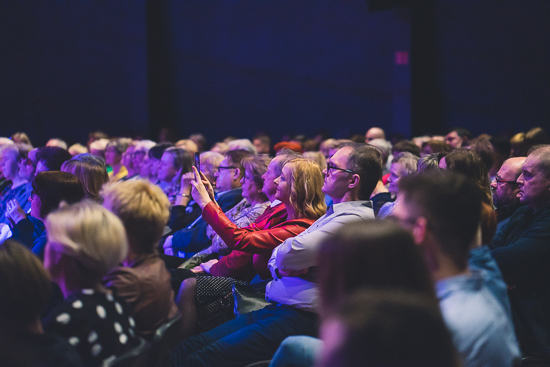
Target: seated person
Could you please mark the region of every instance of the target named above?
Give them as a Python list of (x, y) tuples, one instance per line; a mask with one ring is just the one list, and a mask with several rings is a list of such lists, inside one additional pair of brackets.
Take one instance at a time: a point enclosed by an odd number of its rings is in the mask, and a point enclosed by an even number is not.
[(374, 291), (365, 289), (353, 294), (343, 301), (332, 316), (324, 320), (321, 326), (321, 334), (324, 341), (319, 367), (351, 367), (363, 365), (397, 367), (421, 366), (426, 367), (457, 367), (461, 366), (450, 334), (444, 322), (436, 303), (424, 294), (407, 291)]
[(0, 150), (0, 168), (6, 180), (11, 181), (11, 185), (3, 191), (0, 197), (0, 227), (4, 226), (4, 224), (10, 224), (6, 214), (8, 204), (14, 200), (23, 208), (24, 212), (27, 212), (30, 207), (29, 197), (32, 189), (30, 184), (25, 178), (21, 176), (18, 164), (20, 160), (24, 158), (28, 152), (23, 146), (22, 150), (17, 144), (12, 144), (8, 145), (4, 145)]
[(158, 168), (157, 176), (159, 180), (158, 186), (163, 190), (172, 205), (176, 204), (176, 199), (180, 194), (180, 182), (183, 174), (190, 172), (193, 161), (191, 154), (182, 148), (170, 147), (163, 152)]
[[(244, 174), (244, 169), (241, 163), (242, 159), (253, 154), (244, 150), (232, 150), (227, 152), (224, 159), (218, 168), (216, 176), (216, 187), (217, 191), (215, 198), (222, 211), (226, 211), (230, 209), (242, 200), (242, 185), (240, 181)], [(206, 234), (207, 222), (200, 216), (188, 226), (167, 237), (163, 245), (165, 254), (167, 255), (183, 257), (190, 257), (196, 253), (208, 247), (212, 243)], [(190, 195), (183, 193), (190, 202)], [(190, 190), (190, 187), (182, 187), (183, 190)]]
[(388, 178), (389, 186), (389, 191), (393, 197), (392, 201), (386, 203), (381, 207), (377, 217), (380, 218), (384, 218), (391, 214), (392, 211), (395, 204), (395, 199), (398, 193), (398, 182), (403, 177), (414, 174), (417, 172), (418, 157), (406, 152), (402, 153), (397, 153), (391, 165), (390, 172), (390, 177)]
[(535, 357), (550, 357), (550, 314), (546, 311), (550, 306), (549, 269), (547, 265), (550, 260), (548, 249), (550, 241), (550, 145), (535, 150), (528, 155), (522, 166), (521, 173), (517, 180), (519, 201), (523, 205), (510, 216), (507, 223), (500, 227), (489, 245), (493, 256), (501, 270), (508, 289), (515, 330), (524, 356)]
[[(428, 171), (417, 175), (404, 177), (399, 184), (399, 198), (394, 209), (393, 214), (402, 227), (413, 233), (415, 241), (423, 252), (435, 286), (444, 319), (452, 334), (455, 345), (465, 366), (482, 366), (493, 367), (514, 366), (520, 356), (518, 345), (510, 316), (505, 308), (506, 300), (497, 298), (498, 294), (489, 288), (486, 276), (477, 269), (468, 265), (470, 250), (473, 244), (479, 241), (479, 231), (481, 220), (482, 194), (475, 183), (461, 174), (445, 171)], [(493, 277), (498, 277), (499, 273), (493, 273)]]
[[(177, 231), (189, 225), (201, 215), (201, 209), (191, 197), (191, 188), (190, 183), (194, 178), (194, 172), (190, 172), (182, 175), (181, 182), (180, 191), (176, 198), (175, 202), (172, 207), (169, 226), (172, 231)], [(200, 154), (200, 162), (201, 170), (212, 184), (216, 190), (215, 184), (216, 178), (215, 174), (218, 170), (219, 166), (225, 157), (218, 153), (208, 151)], [(212, 236), (208, 235), (210, 239)]]
[(49, 312), (43, 320), (45, 330), (63, 337), (75, 348), (88, 367), (106, 364), (140, 344), (140, 340), (135, 333), (135, 322), (125, 301), (100, 284), (103, 277), (126, 257), (128, 248), (124, 226), (114, 214), (94, 202), (84, 201), (60, 209), (50, 214), (45, 222), (49, 239), (46, 247), (44, 264), (53, 280), (58, 284), (64, 297), (64, 301)]
[(97, 202), (100, 202), (100, 190), (109, 180), (105, 161), (100, 157), (87, 153), (82, 153), (63, 163), (61, 171), (73, 174), (79, 178), (87, 198)]
[[(224, 213), (230, 221), (240, 228), (247, 227), (253, 224), (264, 212), (271, 204), (271, 200), (275, 201), (274, 192), (272, 197), (268, 197), (263, 190), (264, 183), (263, 176), (266, 172), (271, 159), (266, 156), (256, 156), (243, 158), (242, 163), (245, 170), (245, 174), (241, 180), (243, 187), (243, 200), (233, 208)], [(192, 269), (204, 262), (206, 258), (214, 256), (217, 260), (220, 255), (229, 255), (232, 251), (210, 225), (207, 226), (207, 235), (212, 241), (212, 245), (206, 249), (196, 254), (179, 267), (181, 268)], [(208, 270), (205, 269), (198, 271), (210, 273), (211, 266), (208, 266)], [(242, 278), (238, 275), (229, 274), (226, 276), (232, 276), (236, 278)]]
[(37, 258), (21, 245), (15, 241), (7, 240), (0, 247), (0, 312), (0, 343), (1, 359), (0, 364), (4, 367), (31, 367), (35, 366), (54, 367), (74, 367), (83, 366), (83, 362), (74, 348), (64, 339), (56, 335), (44, 332), (40, 319), (40, 315), (48, 303), (50, 296), (51, 284), (49, 275)]
[(72, 158), (71, 154), (65, 149), (59, 147), (53, 146), (40, 147), (36, 155), (37, 161), (36, 174), (46, 171), (56, 171), (61, 170), (61, 167), (64, 162)]
[(26, 214), (16, 201), (9, 203), (8, 208), (7, 215), (12, 223), (12, 238), (18, 240), (27, 247), (41, 259), (44, 259), (44, 251), (47, 240), (47, 236), (43, 222), (49, 213), (57, 209), (62, 201), (69, 203), (76, 203), (84, 198), (84, 192), (81, 183), (77, 177), (69, 173), (58, 171), (47, 171), (37, 174), (32, 183), (32, 191), (29, 200), (31, 204), (31, 211), (30, 216)]
[(132, 308), (137, 332), (142, 336), (149, 338), (159, 326), (175, 316), (177, 312), (177, 308), (174, 302), (174, 295), (170, 282), (170, 276), (163, 261), (159, 257), (156, 247), (168, 219), (170, 205), (166, 197), (160, 188), (144, 180), (131, 180), (122, 182), (108, 184), (101, 192), (104, 200), (103, 206), (118, 216), (125, 227), (129, 245), (128, 252), (121, 265), (114, 268), (103, 278), (103, 284), (110, 288), (116, 289), (117, 295), (125, 299)]
[(122, 156), (127, 149), (131, 140), (123, 138), (111, 140), (106, 146), (105, 153), (105, 160), (107, 165), (112, 169), (109, 173), (109, 178), (110, 182), (116, 182), (122, 180), (128, 176), (128, 170), (124, 165), (122, 161)]

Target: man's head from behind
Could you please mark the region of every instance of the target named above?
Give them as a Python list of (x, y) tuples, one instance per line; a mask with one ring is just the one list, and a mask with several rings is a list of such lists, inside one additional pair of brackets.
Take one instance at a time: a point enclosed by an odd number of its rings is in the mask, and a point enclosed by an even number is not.
[(543, 146), (529, 154), (522, 166), (522, 172), (517, 181), (519, 188), (518, 196), (521, 203), (526, 205), (535, 210), (542, 208), (550, 203), (550, 146)]
[(371, 141), (375, 139), (381, 139), (385, 140), (385, 133), (383, 129), (378, 127), (372, 127), (366, 132), (365, 137), (365, 143), (369, 143)]
[[(468, 252), (479, 226), (481, 209), (481, 198), (479, 192), (467, 178), (457, 173), (446, 171), (427, 171), (414, 176), (407, 176), (400, 180), (399, 187), (399, 198), (394, 209), (393, 214), (404, 228), (411, 230), (416, 243), (422, 245), (429, 244), (435, 247), (435, 251), (451, 260), (455, 267), (460, 270), (465, 270), (467, 265)], [(431, 255), (426, 253), (428, 263), (432, 270), (434, 265), (429, 257)]]
[(164, 228), (168, 221), (170, 209), (170, 204), (167, 197), (159, 187), (145, 180), (134, 180), (107, 184), (101, 192), (104, 202), (103, 206), (119, 217), (123, 224), (126, 230), (132, 252), (136, 254), (144, 254), (153, 252), (163, 232)]
[(508, 159), (503, 163), (496, 176), (491, 183), (491, 185), (493, 196), (493, 203), (497, 209), (501, 209), (505, 207), (519, 203), (519, 199), (517, 196), (519, 192), (519, 188), (516, 181), (520, 174), (522, 166), (525, 161), (526, 157), (514, 157)]

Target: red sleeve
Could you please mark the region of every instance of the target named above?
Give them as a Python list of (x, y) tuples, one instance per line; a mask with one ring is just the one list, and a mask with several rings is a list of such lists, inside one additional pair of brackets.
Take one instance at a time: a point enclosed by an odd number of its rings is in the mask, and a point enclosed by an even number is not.
[(203, 217), (208, 224), (210, 224), (215, 231), (230, 248), (252, 253), (257, 253), (270, 252), (278, 245), (288, 238), (294, 237), (310, 226), (315, 221), (307, 219), (303, 219), (291, 220), (280, 224), (272, 228), (256, 231), (249, 227), (239, 228), (228, 219), (223, 213), (220, 208), (213, 203), (209, 203), (203, 210)]
[(255, 274), (252, 258), (254, 255), (237, 250), (233, 250), (230, 254), (222, 258), (210, 268), (210, 274), (214, 276), (232, 277), (233, 278), (246, 281), (250, 281)]

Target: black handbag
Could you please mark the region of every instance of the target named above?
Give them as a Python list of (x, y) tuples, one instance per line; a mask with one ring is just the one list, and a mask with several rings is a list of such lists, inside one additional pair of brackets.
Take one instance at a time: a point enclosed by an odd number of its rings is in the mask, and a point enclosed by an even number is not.
[(234, 314), (238, 316), (261, 309), (270, 304), (271, 303), (265, 300), (265, 289), (270, 280), (266, 280), (255, 283), (246, 285), (237, 284), (233, 284), (232, 289), (234, 300)]

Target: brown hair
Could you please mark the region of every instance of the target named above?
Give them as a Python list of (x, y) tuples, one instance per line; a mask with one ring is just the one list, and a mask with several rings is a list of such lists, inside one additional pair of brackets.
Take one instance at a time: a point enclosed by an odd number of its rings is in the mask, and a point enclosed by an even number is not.
[(95, 201), (99, 201), (100, 197), (99, 193), (103, 185), (110, 181), (107, 173), (105, 161), (100, 157), (87, 153), (82, 153), (63, 163), (61, 170), (73, 174), (79, 178), (87, 198)]
[(245, 157), (241, 162), (245, 170), (251, 173), (253, 177), (256, 187), (260, 189), (263, 187), (264, 181), (261, 176), (266, 172), (271, 159), (270, 157), (263, 155), (257, 156)]
[(489, 178), (488, 171), (480, 156), (473, 151), (466, 149), (456, 149), (445, 156), (445, 160), (448, 170), (459, 172), (475, 183), (478, 190), (482, 196), (484, 202), (492, 206), (492, 195)]
[(321, 244), (318, 255), (321, 310), (330, 313), (338, 300), (358, 289), (365, 287), (377, 289), (404, 289), (425, 293), (435, 298), (435, 293), (427, 266), (410, 233), (388, 220), (373, 220), (353, 223), (344, 226)]
[(0, 247), (0, 300), (0, 328), (4, 329), (8, 324), (20, 330), (28, 323), (38, 320), (42, 311), (46, 306), (50, 299), (51, 284), (49, 275), (38, 258), (18, 242), (8, 239)]
[(59, 207), (59, 204), (63, 201), (70, 203), (74, 203), (82, 200), (85, 196), (80, 180), (75, 175), (60, 171), (45, 171), (36, 175), (32, 183), (33, 190), (40, 199), (41, 203), (40, 210), (40, 215), (43, 220), (48, 214)]

